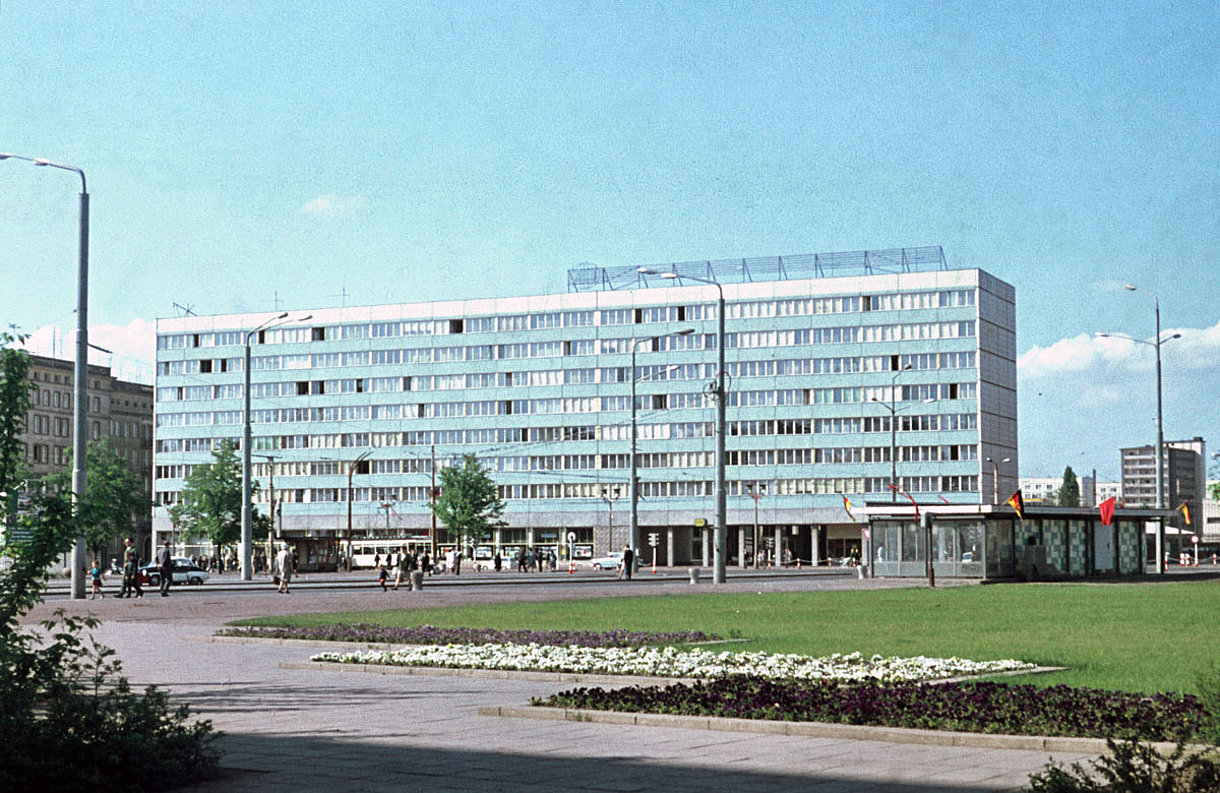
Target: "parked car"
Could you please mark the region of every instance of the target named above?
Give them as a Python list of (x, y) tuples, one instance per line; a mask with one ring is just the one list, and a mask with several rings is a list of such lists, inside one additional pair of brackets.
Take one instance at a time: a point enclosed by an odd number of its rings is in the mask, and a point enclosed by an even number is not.
[(612, 552), (606, 556), (591, 560), (588, 563), (591, 568), (595, 570), (606, 571), (612, 571), (617, 569), (621, 563), (622, 557), (622, 552)]
[[(208, 572), (200, 568), (187, 557), (173, 557), (174, 566), (173, 577), (173, 584), (199, 585), (207, 581), (210, 576)], [(155, 587), (160, 586), (161, 570), (155, 563), (150, 563), (139, 568), (140, 583)]]

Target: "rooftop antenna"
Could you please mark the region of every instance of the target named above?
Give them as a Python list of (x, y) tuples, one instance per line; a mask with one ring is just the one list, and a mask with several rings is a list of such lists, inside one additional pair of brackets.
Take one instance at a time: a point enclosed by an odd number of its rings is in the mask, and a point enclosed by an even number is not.
[(193, 310), (193, 304), (183, 305), (173, 301), (172, 305), (181, 312), (181, 316), (198, 316)]
[(346, 289), (346, 285), (344, 285), (341, 290), (340, 294), (336, 296), (341, 297), (341, 303), (342, 307), (346, 307), (347, 300), (351, 293)]

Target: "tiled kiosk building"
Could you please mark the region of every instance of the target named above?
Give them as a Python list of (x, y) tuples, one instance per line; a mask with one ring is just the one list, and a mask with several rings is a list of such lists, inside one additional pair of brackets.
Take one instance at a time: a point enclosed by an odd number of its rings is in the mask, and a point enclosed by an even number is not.
[[(447, 544), (444, 527), (430, 535), (432, 468), (473, 452), (491, 471), (507, 504), (507, 526), (486, 542), (509, 554), (525, 546), (562, 546), (573, 536), (576, 558), (623, 547), (628, 537), (632, 385), (636, 390), (638, 510), (644, 561), (650, 563), (654, 536), (658, 565), (706, 561), (712, 532), (715, 410), (707, 385), (716, 376), (717, 300), (722, 288), (726, 310), (728, 555), (736, 565), (758, 548), (808, 563), (861, 550), (861, 529), (844, 503), (889, 500), (892, 471), (902, 491), (922, 503), (978, 505), (1015, 491), (1018, 468), (1013, 287), (978, 269), (949, 269), (939, 247), (573, 270), (565, 294), (304, 310), (250, 336), (252, 448), (264, 514), (272, 472), (283, 535), (295, 544), (306, 568), (335, 566), (347, 532), (349, 497), (354, 536)], [(162, 318), (157, 327), (155, 530), (170, 529), (166, 507), (176, 502), (191, 467), (209, 460), (214, 442), (242, 437), (243, 348), (249, 331), (276, 317), (275, 313)]]

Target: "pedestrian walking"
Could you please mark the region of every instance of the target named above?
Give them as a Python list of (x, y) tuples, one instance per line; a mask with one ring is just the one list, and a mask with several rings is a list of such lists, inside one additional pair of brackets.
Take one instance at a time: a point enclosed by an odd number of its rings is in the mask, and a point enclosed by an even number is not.
[(275, 560), (275, 569), (279, 582), (277, 593), (290, 593), (289, 585), (294, 572), (294, 560), (289, 543), (284, 543)]
[(634, 553), (629, 544), (625, 545), (622, 554), (622, 565), (620, 578), (624, 578), (631, 581), (634, 567)]
[(168, 597), (170, 588), (173, 582), (173, 578), (174, 564), (170, 540), (166, 539), (164, 545), (157, 551), (155, 559), (160, 572), (160, 593), (162, 597)]
[(388, 572), (385, 565), (383, 564), (378, 566), (378, 581), (383, 592), (387, 591)]
[(102, 591), (102, 574), (101, 564), (95, 559), (93, 564), (90, 570), (90, 574), (92, 583), (92, 590), (90, 599), (104, 598)]
[(133, 539), (129, 537), (124, 540), (124, 546), (122, 572), (123, 576), (121, 590), (118, 597), (122, 598), (129, 597), (142, 598), (143, 594), (139, 579), (139, 556), (134, 546)]
[(498, 573), (502, 570), (502, 558), (498, 550), (497, 550), (494, 556), (493, 561), (493, 565), (494, 571)]

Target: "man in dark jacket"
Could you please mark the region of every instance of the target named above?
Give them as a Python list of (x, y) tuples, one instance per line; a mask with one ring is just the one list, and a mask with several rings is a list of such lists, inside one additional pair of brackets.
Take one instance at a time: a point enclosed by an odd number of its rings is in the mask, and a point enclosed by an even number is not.
[(169, 589), (172, 584), (173, 578), (174, 565), (170, 541), (167, 539), (162, 548), (158, 549), (156, 556), (156, 561), (160, 571), (160, 595), (167, 598), (169, 594)]
[(623, 574), (626, 580), (631, 580), (634, 569), (634, 552), (630, 545), (626, 545), (623, 550), (622, 557)]

